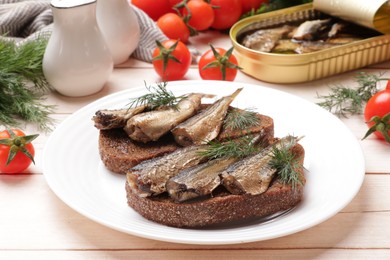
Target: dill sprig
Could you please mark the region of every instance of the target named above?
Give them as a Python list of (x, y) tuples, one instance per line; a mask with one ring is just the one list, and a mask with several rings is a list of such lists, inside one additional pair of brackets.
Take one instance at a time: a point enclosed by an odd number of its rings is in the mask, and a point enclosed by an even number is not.
[(273, 147), (272, 151), (271, 160), (269, 163), (272, 168), (276, 169), (278, 175), (283, 183), (287, 183), (291, 184), (294, 189), (299, 185), (303, 185), (298, 170), (301, 166), (300, 167), (299, 157), (298, 159), (290, 149), (295, 145), (295, 142), (292, 138), (292, 141), (285, 144), (277, 148)]
[(136, 98), (131, 99), (130, 104), (129, 102), (129, 107), (135, 107), (143, 105), (149, 106), (147, 107), (152, 110), (158, 107), (165, 106), (170, 106), (175, 107), (179, 101), (180, 101), (187, 96), (175, 96), (171, 91), (167, 90), (166, 85), (167, 87), (167, 82), (158, 83), (154, 86), (148, 86), (145, 81), (145, 86), (149, 93)]
[(244, 110), (241, 110), (233, 108), (233, 109), (229, 110), (224, 120), (223, 125), (224, 128), (227, 129), (234, 131), (237, 130), (243, 130), (249, 127), (258, 126), (260, 123), (259, 117), (258, 117), (256, 112), (251, 108), (248, 108)]
[(0, 41), (0, 124), (6, 127), (13, 126), (13, 127), (20, 126), (23, 121), (37, 125), (40, 130), (50, 130), (53, 122), (49, 115), (54, 111), (54, 106), (44, 105), (43, 103), (45, 91), (50, 89), (49, 85), (44, 76), (42, 68), (42, 62), (47, 42), (43, 37), (35, 40), (27, 42), (21, 46), (17, 46), (15, 42), (2, 39)]
[(337, 115), (347, 116), (353, 114), (361, 114), (363, 110), (364, 105), (373, 95), (379, 91), (378, 82), (382, 80), (389, 80), (387, 79), (381, 78), (381, 74), (380, 76), (363, 72), (359, 72), (355, 78), (355, 80), (358, 84), (357, 88), (346, 87), (341, 85), (337, 85), (332, 88), (329, 95), (317, 95), (318, 99), (319, 97), (325, 100), (316, 104)]
[(208, 147), (200, 152), (200, 155), (209, 159), (226, 158), (242, 158), (255, 153), (259, 151), (261, 145), (253, 145), (258, 142), (257, 138), (250, 135), (248, 135), (233, 140), (229, 140), (224, 142), (218, 141), (212, 141), (208, 143)]

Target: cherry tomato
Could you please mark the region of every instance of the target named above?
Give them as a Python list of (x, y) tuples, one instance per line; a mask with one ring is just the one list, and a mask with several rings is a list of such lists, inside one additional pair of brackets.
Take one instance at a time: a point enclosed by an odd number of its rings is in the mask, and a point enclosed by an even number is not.
[(174, 13), (167, 13), (159, 18), (157, 22), (158, 27), (159, 27), (164, 34), (170, 39), (179, 40), (185, 43), (187, 43), (190, 36), (190, 31), (186, 24), (185, 23), (179, 15)]
[(233, 81), (237, 74), (237, 70), (241, 68), (237, 65), (238, 63), (236, 57), (232, 53), (233, 47), (227, 51), (222, 48), (215, 48), (211, 45), (211, 49), (205, 52), (200, 58), (198, 65), (199, 72), (202, 79), (209, 80), (220, 80)]
[(0, 173), (19, 173), (21, 172), (30, 166), (31, 162), (33, 162), (35, 153), (34, 147), (31, 141), (35, 139), (39, 135), (32, 135), (26, 136), (22, 130), (16, 129), (10, 130), (4, 130), (0, 132)]
[(241, 0), (211, 0), (210, 4), (214, 7), (214, 14), (215, 16), (213, 24), (210, 26), (213, 28), (219, 30), (227, 29), (231, 27), (234, 23), (238, 21), (242, 13), (242, 7)]
[(155, 21), (156, 21), (163, 15), (167, 13), (172, 12), (172, 9), (170, 5), (169, 0), (131, 0), (131, 3), (135, 6), (142, 10), (150, 17)]
[(187, 8), (183, 8), (183, 15), (185, 16), (190, 14), (191, 16), (188, 22), (188, 24), (194, 28), (195, 30), (202, 31), (207, 29), (213, 24), (214, 20), (214, 11), (210, 4), (207, 3), (203, 1), (195, 0), (190, 0), (187, 4)]
[(365, 108), (364, 114), (365, 120), (369, 128), (364, 138), (373, 133), (380, 139), (385, 140), (390, 143), (390, 87), (378, 92), (371, 97), (368, 101)]
[(180, 41), (176, 40), (167, 40), (161, 43), (157, 41), (157, 46), (153, 53), (153, 60), (152, 62), (155, 70), (160, 76), (164, 81), (177, 80), (182, 79), (189, 69), (192, 59), (191, 53), (185, 44)]
[(256, 10), (264, 3), (268, 3), (268, 0), (241, 0), (242, 6), (242, 13), (246, 13), (252, 10), (252, 9)]

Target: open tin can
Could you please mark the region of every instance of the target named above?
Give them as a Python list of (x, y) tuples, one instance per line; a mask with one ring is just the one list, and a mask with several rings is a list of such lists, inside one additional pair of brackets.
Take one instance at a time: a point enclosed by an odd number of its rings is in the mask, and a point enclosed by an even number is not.
[[(230, 37), (235, 50), (235, 55), (243, 72), (260, 80), (273, 83), (295, 83), (311, 81), (385, 61), (390, 59), (390, 34), (390, 15), (388, 2), (383, 0), (375, 0), (361, 4), (363, 1), (314, 0), (313, 4), (306, 4), (253, 16), (239, 21), (230, 29)], [(275, 53), (259, 51), (244, 46), (241, 41), (244, 36), (250, 32), (266, 28), (271, 28), (291, 23), (297, 23), (311, 20), (331, 18), (335, 16), (352, 23), (357, 22), (367, 30), (372, 31), (373, 35), (366, 38), (308, 53), (295, 54)], [(353, 8), (347, 8), (348, 3)], [(342, 15), (347, 11), (348, 15)]]

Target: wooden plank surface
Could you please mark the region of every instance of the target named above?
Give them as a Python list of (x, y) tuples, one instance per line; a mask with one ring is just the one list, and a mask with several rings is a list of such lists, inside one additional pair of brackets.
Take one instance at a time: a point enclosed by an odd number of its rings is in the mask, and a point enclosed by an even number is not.
[[(20, 175), (12, 175), (0, 174), (0, 259), (200, 259), (257, 259), (261, 258), (296, 259), (390, 259), (390, 145), (371, 137), (364, 141), (360, 140), (367, 128), (361, 115), (341, 119), (360, 143), (364, 154), (366, 169), (366, 176), (360, 191), (350, 204), (333, 217), (311, 228), (292, 235), (265, 241), (231, 245), (192, 245), (171, 243), (146, 239), (116, 231), (93, 221), (81, 215), (62, 202), (49, 188), (42, 172), (43, 149), (51, 133), (42, 133), (35, 142), (37, 163)], [(80, 98), (69, 98), (53, 93), (48, 96), (46, 104), (56, 104), (56, 110), (53, 116), (59, 123), (79, 109), (97, 99), (118, 91), (144, 86), (144, 81), (151, 84), (160, 80), (148, 63), (131, 59), (126, 63), (116, 69), (102, 91), (94, 95)], [(314, 103), (320, 102), (317, 95), (329, 93), (330, 88), (336, 84), (351, 86), (355, 84), (353, 78), (358, 71), (354, 71), (309, 83), (280, 85), (261, 82), (242, 73), (238, 74), (236, 81), (273, 88), (293, 94)], [(208, 43), (228, 47), (230, 43), (224, 35), (214, 32), (206, 35), (202, 34), (192, 40), (193, 47), (202, 46), (199, 51), (204, 51)], [(390, 61), (359, 70), (375, 73), (384, 73), (384, 77), (389, 77)], [(194, 64), (184, 80), (200, 80), (197, 68)], [(35, 131), (32, 126), (27, 126), (27, 130)]]
[(361, 190), (352, 202), (338, 214), (326, 221), (314, 227), (296, 234), (267, 241), (233, 245), (210, 246), (196, 245), (185, 245), (156, 241), (140, 238), (113, 230), (92, 221), (86, 218), (67, 206), (50, 190), (41, 174), (27, 174), (15, 176), (0, 175), (0, 198), (15, 197), (20, 199), (0, 199), (0, 206), (2, 212), (0, 216), (0, 250), (41, 250), (45, 249), (56, 250), (73, 250), (82, 249), (86, 250), (109, 249), (170, 249), (213, 249), (222, 248), (227, 250), (240, 249), (254, 249), (329, 248), (379, 249), (390, 248), (390, 190), (387, 185), (390, 181), (390, 175), (367, 175)]
[(53, 251), (7, 251), (0, 255), (6, 259), (31, 259), (50, 260), (55, 259), (62, 260), (75, 259), (73, 260), (86, 259), (131, 259), (154, 260), (154, 259), (179, 260), (185, 259), (190, 260), (206, 259), (223, 260), (251, 259), (255, 260), (262, 259), (292, 259), (309, 260), (313, 259), (322, 260), (347, 259), (360, 260), (374, 259), (383, 260), (389, 259), (390, 255), (388, 251), (383, 249), (374, 250), (360, 249), (356, 250), (352, 249), (333, 249), (331, 250), (319, 248), (321, 249), (306, 249), (284, 250), (265, 250), (261, 249), (245, 250), (171, 250), (121, 250), (73, 251), (69, 250), (65, 251), (61, 251), (57, 250)]

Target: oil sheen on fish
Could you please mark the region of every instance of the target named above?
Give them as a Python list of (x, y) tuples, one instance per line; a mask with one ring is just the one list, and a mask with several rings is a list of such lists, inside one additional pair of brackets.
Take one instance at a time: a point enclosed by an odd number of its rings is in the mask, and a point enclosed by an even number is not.
[(280, 40), (273, 50), (273, 53), (296, 54), (300, 54), (309, 53), (317, 51), (323, 50), (343, 44), (342, 42), (338, 43), (337, 41), (338, 37), (334, 39), (330, 39), (329, 41), (304, 41), (299, 43), (294, 41), (286, 40)]
[(182, 100), (174, 107), (165, 107), (161, 109), (139, 114), (129, 119), (124, 129), (131, 139), (137, 141), (146, 143), (150, 141), (155, 141), (168, 132), (177, 125), (195, 114), (201, 105), (201, 99), (206, 95), (197, 93), (192, 93)]
[(358, 41), (364, 39), (362, 38), (351, 36), (347, 35), (345, 36), (340, 36), (336, 38), (331, 38), (326, 41), (327, 43), (332, 44), (338, 45), (351, 43), (352, 42)]
[(210, 106), (206, 109), (175, 127), (171, 131), (177, 143), (183, 146), (205, 144), (210, 141), (216, 138), (220, 131), (225, 117), (227, 113), (229, 107), (232, 102), (237, 95), (241, 92), (242, 88), (240, 88), (230, 95), (221, 98), (215, 102)]
[(207, 162), (187, 169), (182, 171), (177, 175), (167, 181), (166, 187), (169, 194), (176, 202), (181, 202), (200, 197), (211, 194), (213, 190), (221, 184), (221, 180), (219, 174), (234, 162), (238, 160), (238, 158), (221, 158), (213, 160)]
[(268, 188), (276, 172), (269, 164), (272, 158), (272, 153), (274, 148), (278, 149), (284, 146), (288, 145), (292, 146), (296, 144), (298, 138), (290, 136), (288, 136), (279, 140), (275, 143), (256, 154), (243, 159), (231, 165), (221, 174), (222, 184), (225, 188), (233, 194), (246, 194), (256, 195), (265, 192)]
[(116, 128), (123, 128), (128, 120), (129, 119), (135, 115), (143, 112), (147, 106), (138, 106), (138, 107), (126, 109), (110, 110), (98, 110), (95, 114), (92, 119), (94, 122), (94, 124), (97, 129), (104, 130)]
[(269, 52), (273, 49), (277, 42), (290, 32), (292, 31), (294, 27), (286, 25), (282, 27), (266, 29), (259, 30), (251, 34), (249, 34), (243, 39), (242, 44), (246, 47), (255, 50), (263, 52)]
[(294, 54), (296, 53), (296, 49), (300, 47), (300, 43), (293, 41), (292, 41), (289, 39), (281, 39), (283, 40), (279, 40), (277, 44), (272, 51), (273, 53), (290, 54)]
[(192, 146), (179, 149), (172, 153), (159, 157), (142, 162), (129, 170), (127, 173), (127, 180), (130, 186), (135, 193), (142, 197), (144, 197), (161, 194), (166, 191), (166, 184), (167, 180), (177, 175), (180, 171), (198, 164), (206, 160), (206, 158), (200, 154), (208, 145), (203, 146)]
[(295, 49), (295, 52), (298, 54), (310, 53), (313, 52), (323, 50), (340, 45), (341, 44), (331, 43), (333, 42), (315, 41), (305, 41), (300, 44), (300, 46)]

